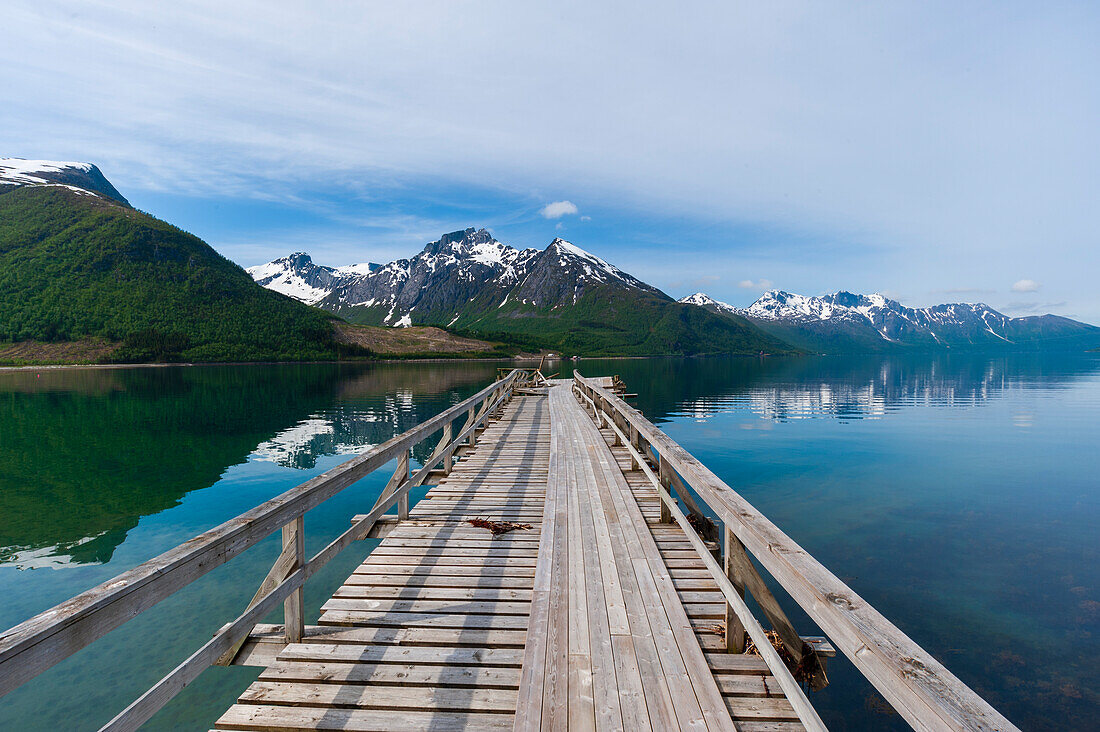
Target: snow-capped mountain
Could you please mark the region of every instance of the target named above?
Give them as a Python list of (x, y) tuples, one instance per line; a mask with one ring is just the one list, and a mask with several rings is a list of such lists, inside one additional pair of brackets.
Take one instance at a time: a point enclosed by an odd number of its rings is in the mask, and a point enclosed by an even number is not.
[(103, 175), (95, 165), (88, 163), (39, 160), (28, 160), (20, 158), (0, 158), (0, 186), (58, 186), (80, 193), (106, 197), (129, 207), (128, 202)]
[(684, 299), (714, 312), (734, 312), (755, 322), (767, 331), (801, 347), (830, 352), (849, 352), (865, 350), (889, 350), (893, 347), (1035, 347), (1040, 343), (1046, 347), (1100, 336), (1100, 329), (1062, 317), (1051, 315), (1011, 318), (982, 303), (952, 303), (912, 309), (881, 294), (862, 295), (843, 291), (823, 296), (806, 296), (773, 289), (767, 292), (746, 309), (731, 308), (700, 293)]
[(727, 303), (717, 300), (704, 293), (698, 292), (680, 299), (680, 303), (698, 306), (718, 313), (735, 314), (741, 314), (739, 309)]
[(358, 264), (335, 268), (315, 264), (307, 253), (298, 252), (272, 261), (263, 265), (247, 268), (247, 272), (261, 285), (309, 304), (314, 304), (329, 294), (337, 287), (356, 278), (379, 269), (381, 265), (373, 263)]
[(518, 249), (497, 241), (488, 230), (470, 228), (441, 236), (412, 258), (397, 260), (384, 265), (367, 264), (336, 268), (317, 265), (303, 252), (247, 269), (258, 283), (295, 298), (367, 322), (375, 321), (385, 325), (410, 325), (414, 322), (452, 325), (463, 316), (473, 317), (485, 309), (502, 309), (510, 303), (537, 308), (552, 308), (575, 303), (591, 287), (606, 285), (636, 289), (665, 297), (657, 290), (599, 258), (562, 239), (555, 239), (545, 250)]
[(729, 318), (676, 302), (664, 293), (584, 249), (557, 237), (543, 249), (519, 249), (497, 241), (488, 230), (470, 228), (443, 235), (412, 257), (383, 264), (336, 268), (316, 266), (306, 254), (296, 254), (248, 270), (258, 283), (333, 312), (356, 324), (393, 326), (434, 325), (535, 349), (545, 348), (564, 353), (623, 355), (785, 352), (790, 347), (741, 318)]
[(765, 293), (742, 313), (747, 317), (800, 323), (835, 320), (868, 325), (885, 341), (907, 342), (917, 338), (927, 338), (947, 344), (963, 338), (968, 340), (993, 338), (1009, 342), (1009, 318), (982, 303), (971, 304), (961, 303), (943, 304), (925, 308), (909, 308), (881, 294), (862, 295), (841, 291), (830, 295), (811, 297), (773, 290)]

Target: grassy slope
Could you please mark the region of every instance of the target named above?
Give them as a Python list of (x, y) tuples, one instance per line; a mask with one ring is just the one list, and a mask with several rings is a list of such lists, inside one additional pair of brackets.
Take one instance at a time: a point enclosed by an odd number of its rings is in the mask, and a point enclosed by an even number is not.
[(511, 355), (514, 349), (507, 349), (498, 344), (476, 339), (460, 337), (440, 328), (425, 326), (416, 326), (405, 328), (395, 328), (337, 323), (336, 338), (339, 343), (353, 344), (381, 356), (401, 358), (436, 357), (468, 358), (475, 357), (505, 357)]
[(125, 344), (113, 356), (114, 360), (252, 361), (333, 358), (340, 352), (333, 336), (332, 316), (256, 285), (240, 267), (224, 258), (199, 239), (149, 215), (97, 198), (54, 187), (21, 187), (0, 192), (0, 341), (74, 341), (91, 337)]

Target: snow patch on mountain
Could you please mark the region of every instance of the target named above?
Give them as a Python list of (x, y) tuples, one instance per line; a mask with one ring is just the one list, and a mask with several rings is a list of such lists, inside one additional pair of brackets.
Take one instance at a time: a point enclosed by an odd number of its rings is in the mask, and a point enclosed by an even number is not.
[(733, 314), (740, 314), (739, 309), (727, 303), (717, 300), (702, 292), (698, 292), (680, 299), (678, 303), (694, 305), (719, 312)]
[(582, 273), (581, 280), (600, 282), (616, 281), (634, 287), (652, 288), (597, 256), (561, 238), (555, 238), (547, 248), (547, 252), (555, 252), (565, 261), (572, 261), (579, 265)]
[(130, 205), (93, 164), (84, 162), (55, 161), (47, 160), (31, 160), (19, 158), (0, 158), (0, 185), (13, 186), (40, 186), (65, 188), (82, 195), (107, 197), (127, 206)]
[(0, 163), (0, 183), (16, 185), (51, 185), (51, 179), (42, 175), (50, 173), (61, 173), (69, 170), (84, 173), (90, 172), (94, 166), (88, 163), (39, 160), (29, 160), (18, 158), (1, 158)]

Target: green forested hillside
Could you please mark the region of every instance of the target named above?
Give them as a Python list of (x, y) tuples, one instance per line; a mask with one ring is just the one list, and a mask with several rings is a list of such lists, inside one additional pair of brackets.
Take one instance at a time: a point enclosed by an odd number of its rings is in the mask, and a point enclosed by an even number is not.
[(112, 357), (117, 361), (179, 360), (196, 361), (241, 361), (318, 359), (338, 356), (331, 315), (258, 286), (240, 267), (226, 259), (201, 240), (151, 216), (101, 198), (58, 187), (26, 186), (0, 189), (0, 342), (32, 340), (50, 342), (73, 341), (91, 336), (124, 344)]
[(774, 353), (792, 351), (791, 347), (778, 339), (772, 338), (744, 320), (721, 318), (699, 308), (681, 304), (648, 292), (607, 286), (597, 286), (584, 293), (571, 308), (541, 309), (519, 303), (501, 308), (493, 308), (471, 318), (468, 325), (459, 320), (455, 325), (482, 336), (506, 334), (531, 339), (563, 353), (592, 356), (637, 355), (697, 355)]

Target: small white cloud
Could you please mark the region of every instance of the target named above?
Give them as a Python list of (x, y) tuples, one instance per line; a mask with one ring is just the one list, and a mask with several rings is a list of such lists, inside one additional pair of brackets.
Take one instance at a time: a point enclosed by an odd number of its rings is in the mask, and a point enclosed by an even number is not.
[(743, 289), (764, 290), (772, 289), (774, 283), (767, 279), (762, 278), (756, 281), (749, 279), (739, 281), (738, 286)]
[(1020, 279), (1011, 286), (1011, 291), (1020, 293), (1035, 292), (1040, 289), (1040, 284), (1034, 280), (1028, 279)]
[(564, 229), (564, 225), (562, 222), (558, 222), (555, 226), (555, 230), (560, 231)]
[(591, 217), (586, 215), (580, 217), (580, 221), (583, 222), (587, 222), (591, 221)]
[(542, 216), (548, 219), (556, 219), (566, 215), (576, 215), (578, 212), (578, 207), (570, 201), (564, 200), (549, 203), (541, 209)]

